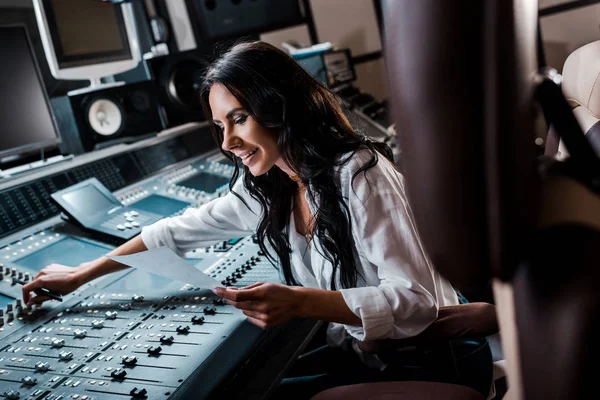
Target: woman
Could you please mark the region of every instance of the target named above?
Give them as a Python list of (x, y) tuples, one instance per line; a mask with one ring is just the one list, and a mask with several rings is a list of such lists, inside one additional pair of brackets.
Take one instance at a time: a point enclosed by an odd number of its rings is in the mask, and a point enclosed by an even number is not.
[[(421, 245), (405, 194), (402, 175), (393, 167), (391, 151), (386, 145), (370, 141), (354, 132), (333, 94), (309, 75), (286, 54), (262, 41), (235, 45), (208, 68), (201, 90), (201, 100), (214, 134), (224, 153), (238, 165), (243, 164), (242, 177), (236, 168), (230, 184), (230, 193), (197, 209), (189, 209), (181, 216), (165, 219), (145, 228), (140, 235), (113, 251), (112, 255), (129, 254), (165, 245), (180, 253), (225, 239), (256, 234), (261, 247), (280, 267), (287, 285), (260, 282), (243, 289), (215, 289), (216, 293), (244, 312), (252, 322), (262, 327), (271, 327), (295, 317), (307, 317), (331, 322), (326, 336), (332, 347), (324, 348), (303, 359), (296, 373), (314, 378), (284, 380), (278, 395), (297, 398), (306, 398), (328, 387), (367, 380), (432, 379), (450, 379), (437, 365), (436, 352), (428, 351), (426, 358), (430, 361), (406, 364), (414, 355), (384, 362), (375, 355), (361, 354), (358, 341), (411, 337), (421, 332), (436, 319), (438, 307), (459, 304), (455, 290), (431, 265)], [(30, 297), (30, 292), (42, 286), (65, 294), (96, 277), (125, 267), (102, 256), (77, 268), (54, 265), (46, 267), (22, 290), (27, 305), (47, 300), (45, 296)], [(491, 360), (485, 339), (468, 348), (468, 352), (480, 354), (481, 361), (461, 362), (477, 371), (490, 371), (480, 378), (467, 375), (460, 383), (472, 385), (486, 395), (491, 383)], [(315, 370), (315, 366), (332, 365), (326, 372)]]

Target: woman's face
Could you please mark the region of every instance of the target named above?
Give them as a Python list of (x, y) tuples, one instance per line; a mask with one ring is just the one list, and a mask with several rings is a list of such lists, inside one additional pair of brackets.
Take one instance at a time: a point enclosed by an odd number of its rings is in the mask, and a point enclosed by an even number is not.
[(284, 167), (277, 144), (277, 134), (261, 126), (243, 107), (234, 95), (223, 84), (217, 83), (211, 87), (209, 94), (209, 102), (214, 124), (222, 131), (223, 137), (222, 149), (233, 153), (240, 158), (254, 176), (262, 175), (271, 169), (274, 165)]

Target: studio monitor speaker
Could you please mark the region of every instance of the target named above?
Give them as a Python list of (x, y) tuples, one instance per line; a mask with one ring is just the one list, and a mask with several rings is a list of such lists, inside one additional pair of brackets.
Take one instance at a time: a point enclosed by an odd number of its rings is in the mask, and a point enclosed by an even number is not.
[(110, 146), (116, 144), (136, 141), (154, 135), (165, 128), (163, 112), (159, 102), (158, 88), (153, 81), (144, 81), (82, 94), (58, 97), (51, 99), (52, 105), (63, 141), (61, 148), (62, 154), (78, 154)]
[(205, 121), (200, 102), (199, 91), (199, 83), (207, 65), (206, 58), (200, 50), (196, 49), (153, 58), (146, 60), (153, 79), (157, 84), (159, 93), (159, 100), (165, 112), (167, 128), (190, 122)]
[(197, 43), (205, 43), (212, 40), (231, 39), (253, 34), (257, 35), (262, 32), (287, 27), (304, 22), (302, 11), (298, 0), (186, 0), (189, 17), (192, 22)]

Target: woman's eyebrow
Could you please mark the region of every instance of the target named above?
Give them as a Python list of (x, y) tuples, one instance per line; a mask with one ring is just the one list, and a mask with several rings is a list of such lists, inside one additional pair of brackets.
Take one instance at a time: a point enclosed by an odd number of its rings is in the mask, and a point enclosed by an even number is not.
[(229, 119), (231, 118), (233, 114), (240, 111), (244, 111), (246, 110), (242, 107), (238, 107), (231, 110), (226, 114), (226, 118)]
[[(245, 111), (246, 110), (242, 107), (236, 107), (228, 112), (226, 115), (226, 119), (231, 119), (231, 118), (233, 115), (234, 114), (241, 111)], [(213, 119), (212, 122), (216, 124), (221, 124), (223, 123), (219, 120)]]

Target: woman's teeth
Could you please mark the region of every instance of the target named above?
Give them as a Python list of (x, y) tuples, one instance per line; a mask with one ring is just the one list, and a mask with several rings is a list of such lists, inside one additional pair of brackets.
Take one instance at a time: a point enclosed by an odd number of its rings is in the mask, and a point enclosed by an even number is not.
[(246, 159), (253, 155), (254, 154), (255, 154), (258, 149), (256, 149), (252, 151), (241, 157), (241, 158)]

